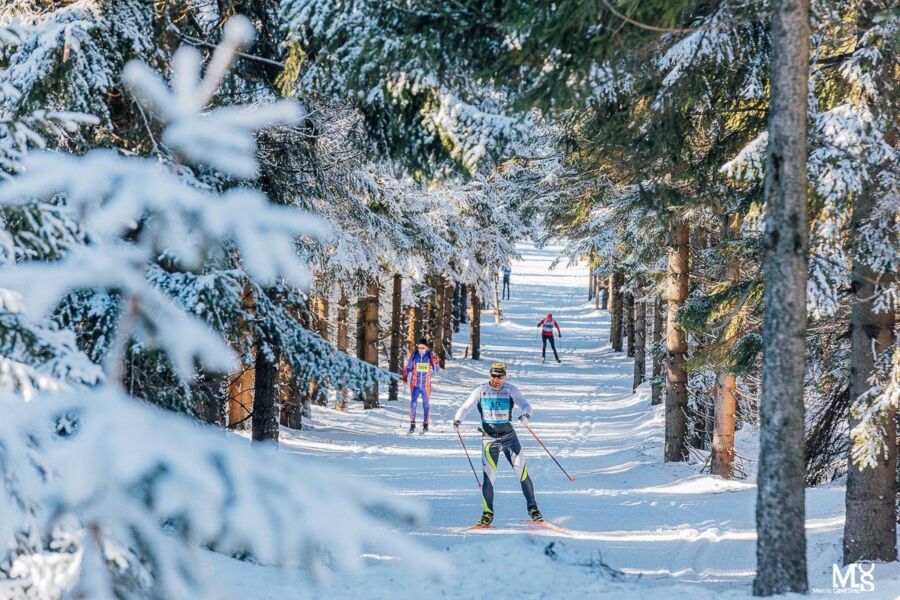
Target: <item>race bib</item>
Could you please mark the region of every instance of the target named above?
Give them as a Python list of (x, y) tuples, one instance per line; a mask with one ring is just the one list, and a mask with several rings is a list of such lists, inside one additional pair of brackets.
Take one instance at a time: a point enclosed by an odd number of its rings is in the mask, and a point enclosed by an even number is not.
[(492, 424), (501, 424), (509, 422), (510, 398), (484, 398), (481, 400), (482, 418), (485, 423)]
[(429, 364), (425, 362), (419, 362), (421, 363), (416, 363), (416, 372), (419, 373), (427, 373), (429, 370)]

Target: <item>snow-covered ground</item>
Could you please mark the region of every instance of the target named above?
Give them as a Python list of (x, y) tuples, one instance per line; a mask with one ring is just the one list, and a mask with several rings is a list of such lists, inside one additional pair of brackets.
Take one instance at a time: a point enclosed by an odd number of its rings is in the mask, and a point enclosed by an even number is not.
[[(423, 501), (430, 509), (430, 522), (408, 533), (445, 556), (454, 574), (443, 581), (409, 572), (393, 557), (374, 555), (360, 577), (332, 581), (325, 587), (314, 587), (303, 577), (214, 555), (216, 578), (237, 597), (258, 599), (298, 597), (357, 598), (467, 598), (492, 597), (567, 598), (586, 593), (589, 597), (654, 598), (749, 596), (755, 566), (754, 463), (746, 463), (749, 479), (728, 481), (700, 473), (701, 463), (663, 464), (663, 408), (650, 406), (647, 386), (631, 393), (631, 359), (609, 350), (607, 314), (586, 301), (587, 266), (549, 268), (560, 248), (522, 246), (523, 260), (512, 265), (512, 299), (503, 303), (503, 323), (497, 326), (490, 311), (482, 315), (482, 360), (461, 360), (469, 340), (465, 326), (453, 341), (454, 361), (435, 379), (431, 433), (407, 435), (406, 401), (390, 402), (384, 410), (365, 411), (359, 405), (344, 413), (316, 407), (311, 425), (301, 432), (283, 432), (282, 450), (341, 467)], [(496, 486), (494, 530), (463, 532), (481, 516), (480, 492), (449, 420), (467, 394), (485, 379), (488, 365), (496, 359), (508, 363), (510, 378), (534, 405), (533, 428), (577, 481), (570, 482), (525, 430), (519, 432), (542, 512), (568, 533), (538, 530), (525, 524), (525, 504), (510, 465), (501, 459)], [(832, 484), (807, 491), (809, 582), (812, 590), (832, 594), (832, 563), (839, 562), (844, 506), (844, 486)], [(562, 326), (561, 364), (540, 364), (537, 322), (550, 311)], [(854, 597), (893, 598), (900, 594), (900, 570), (897, 564), (875, 566), (875, 591)], [(480, 440), (474, 411), (460, 428), (480, 476)], [(756, 458), (756, 433), (747, 427), (738, 433), (738, 454)]]

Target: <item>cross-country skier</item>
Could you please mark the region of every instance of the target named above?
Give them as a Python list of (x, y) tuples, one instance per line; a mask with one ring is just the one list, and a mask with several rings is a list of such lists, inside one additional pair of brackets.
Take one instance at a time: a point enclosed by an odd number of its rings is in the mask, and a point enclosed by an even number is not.
[(510, 279), (511, 269), (509, 265), (504, 265), (502, 268), (502, 299), (510, 299)]
[(439, 360), (430, 350), (429, 341), (422, 337), (417, 344), (417, 349), (410, 354), (403, 371), (402, 378), (404, 383), (409, 383), (411, 396), (410, 403), (410, 433), (415, 432), (415, 421), (417, 405), (417, 399), (421, 396), (423, 407), (423, 433), (428, 431), (429, 422), (431, 386), (431, 376), (432, 372), (436, 373), (440, 371)]
[(558, 322), (553, 317), (551, 313), (548, 313), (545, 318), (540, 321), (537, 326), (541, 329), (542, 343), (542, 364), (546, 359), (546, 349), (548, 341), (555, 356), (557, 363), (561, 363), (555, 345), (553, 329), (555, 326), (560, 339), (561, 337), (561, 331)]
[(517, 387), (505, 381), (507, 373), (505, 363), (496, 362), (491, 365), (489, 381), (477, 387), (455, 414), (453, 424), (458, 429), (462, 419), (476, 406), (481, 416), (482, 440), (483, 444), (482, 461), (484, 474), (482, 487), (483, 511), (479, 524), (483, 528), (491, 525), (493, 518), (494, 484), (499, 457), (501, 450), (518, 476), (527, 505), (528, 514), (536, 523), (544, 520), (536, 502), (532, 481), (529, 475), (523, 452), (511, 420), (514, 406), (518, 406), (522, 413), (518, 419), (524, 423), (529, 422), (532, 409)]

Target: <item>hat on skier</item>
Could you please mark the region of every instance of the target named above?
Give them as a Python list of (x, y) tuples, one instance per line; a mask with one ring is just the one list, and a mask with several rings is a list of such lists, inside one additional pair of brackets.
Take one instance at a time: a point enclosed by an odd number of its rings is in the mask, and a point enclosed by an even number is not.
[(430, 348), (430, 344), (428, 340), (424, 337), (422, 337), (422, 338), (418, 340), (417, 345), (425, 345), (425, 346)]
[(553, 318), (551, 313), (548, 313), (546, 317), (547, 320), (552, 320), (552, 318)]
[(499, 362), (493, 362), (490, 367), (489, 374), (492, 376), (498, 376), (505, 377), (507, 373), (507, 369), (505, 363)]

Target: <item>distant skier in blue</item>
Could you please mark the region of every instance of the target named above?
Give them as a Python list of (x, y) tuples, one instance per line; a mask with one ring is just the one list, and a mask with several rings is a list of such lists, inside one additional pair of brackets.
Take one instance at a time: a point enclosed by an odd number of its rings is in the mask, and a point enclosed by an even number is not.
[(510, 299), (510, 277), (511, 269), (509, 265), (505, 265), (502, 269), (502, 282), (503, 284), (502, 299)]

